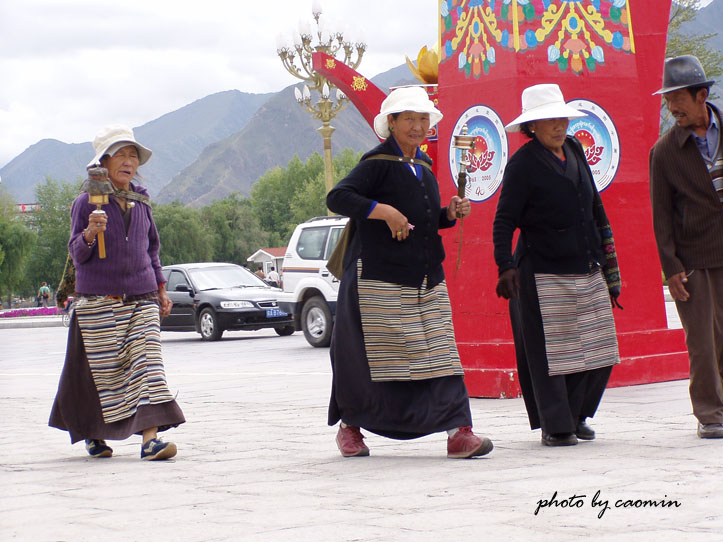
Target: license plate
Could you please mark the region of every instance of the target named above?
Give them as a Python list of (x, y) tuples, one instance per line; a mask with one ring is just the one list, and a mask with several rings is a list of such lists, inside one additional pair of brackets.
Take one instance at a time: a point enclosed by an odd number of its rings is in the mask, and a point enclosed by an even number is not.
[(277, 308), (273, 308), (275, 309), (266, 309), (266, 317), (268, 318), (281, 317), (288, 316), (288, 314), (284, 312)]

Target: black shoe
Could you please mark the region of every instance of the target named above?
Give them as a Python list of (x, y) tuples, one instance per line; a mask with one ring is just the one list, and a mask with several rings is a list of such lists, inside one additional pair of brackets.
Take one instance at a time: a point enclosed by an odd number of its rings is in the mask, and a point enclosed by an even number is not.
[(595, 440), (595, 432), (589, 424), (584, 419), (578, 422), (575, 432), (576, 437), (583, 440)]
[(562, 433), (548, 434), (543, 431), (541, 440), (542, 444), (546, 446), (569, 446), (576, 445), (578, 442), (576, 435), (572, 433)]
[(723, 438), (723, 424), (717, 423), (709, 424), (705, 424), (699, 423), (698, 426), (697, 434), (699, 438), (708, 439), (719, 438)]

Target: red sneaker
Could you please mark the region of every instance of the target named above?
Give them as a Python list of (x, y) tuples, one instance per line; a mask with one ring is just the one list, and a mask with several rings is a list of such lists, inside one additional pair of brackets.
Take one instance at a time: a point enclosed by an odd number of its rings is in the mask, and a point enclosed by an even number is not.
[(363, 436), (358, 427), (348, 426), (345, 427), (340, 424), (339, 430), (336, 437), (336, 443), (343, 457), (369, 456), (369, 449), (363, 442)]
[(468, 458), (485, 455), (493, 450), (493, 443), (486, 437), (477, 437), (472, 431), (470, 426), (460, 427), (453, 437), (447, 439), (447, 454), (449, 458)]

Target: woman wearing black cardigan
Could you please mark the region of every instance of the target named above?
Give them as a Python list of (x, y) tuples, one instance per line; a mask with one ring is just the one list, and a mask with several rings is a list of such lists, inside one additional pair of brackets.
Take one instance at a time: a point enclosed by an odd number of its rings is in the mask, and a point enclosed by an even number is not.
[(441, 207), (438, 184), (430, 168), (431, 160), (418, 148), (428, 132), (442, 117), (422, 87), (404, 87), (395, 90), (385, 99), (374, 124), (376, 133), (387, 140), (363, 156), (361, 162), (327, 195), (327, 205), (332, 211), (350, 217), (353, 235), (345, 255), (330, 353), (333, 375), (328, 424), (333, 425), (340, 421), (336, 442), (344, 458), (370, 455), (359, 428), (394, 439), (412, 439), (436, 432), (448, 432), (447, 455), (452, 458), (466, 458), (488, 454), (493, 448), (491, 440), (474, 435), (463, 370), (457, 352), (443, 268), (444, 251), (438, 229), (453, 227), (456, 217), (470, 214), (470, 200), (454, 196), (447, 207)]
[[(506, 167), (493, 228), (494, 253), (499, 272), (497, 295), (509, 300), (519, 379), (532, 430), (542, 427), (542, 444), (549, 446), (576, 445), (579, 439), (594, 440), (595, 433), (585, 420), (595, 414), (614, 364), (620, 362), (611, 302), (619, 295), (619, 275), (613, 262), (614, 250), (610, 228), (581, 145), (575, 138), (566, 135), (569, 119), (585, 115), (565, 103), (558, 85), (543, 84), (524, 89), (522, 96), (523, 113), (506, 127), (507, 131), (521, 131), (532, 139), (513, 155)], [(513, 233), (518, 228), (520, 233), (514, 256), (511, 251)]]

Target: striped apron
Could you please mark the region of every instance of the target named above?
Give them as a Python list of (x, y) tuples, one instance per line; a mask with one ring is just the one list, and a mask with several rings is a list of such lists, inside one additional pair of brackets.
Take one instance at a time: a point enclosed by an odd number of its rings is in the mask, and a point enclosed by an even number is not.
[(588, 274), (561, 275), (535, 273), (535, 279), (544, 331), (549, 376), (569, 374), (615, 365), (620, 362), (614, 321), (609, 294), (601, 270), (596, 269)]
[(111, 423), (133, 416), (139, 406), (173, 401), (173, 397), (167, 386), (161, 353), (159, 309), (157, 304), (150, 300), (122, 301), (117, 298), (98, 296), (80, 298), (76, 305), (75, 312), (82, 335), (90, 369), (99, 397), (105, 423)]
[(456, 345), (452, 320), (452, 314), (445, 281), (430, 289), (426, 289), (426, 277), (420, 288), (403, 286), (385, 281), (361, 279), (362, 264), (360, 259), (357, 268), (359, 305), (366, 353), (373, 382), (422, 380), (454, 375), (464, 376)]

